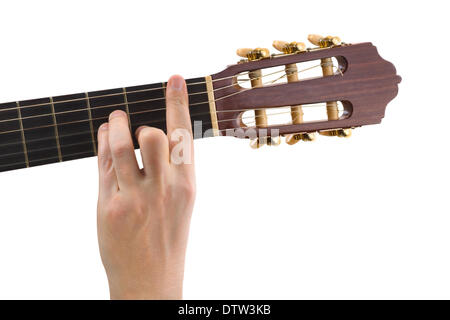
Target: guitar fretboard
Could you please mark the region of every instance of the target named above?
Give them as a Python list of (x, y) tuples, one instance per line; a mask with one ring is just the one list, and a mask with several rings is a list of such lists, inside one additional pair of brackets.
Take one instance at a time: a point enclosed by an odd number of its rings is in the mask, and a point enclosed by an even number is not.
[[(95, 156), (97, 152), (97, 132), (100, 125), (108, 120), (109, 114), (115, 110), (124, 110), (128, 115), (133, 134), (140, 125), (148, 125), (166, 131), (166, 110), (165, 97), (166, 83), (153, 84), (46, 98), (0, 104), (0, 171), (5, 171), (88, 157)], [(201, 121), (202, 135), (197, 134), (195, 138), (201, 137), (205, 131), (212, 128), (207, 89), (204, 77), (186, 80), (188, 89), (191, 119), (193, 125), (195, 121)], [(134, 140), (135, 147), (138, 147), (136, 140)]]

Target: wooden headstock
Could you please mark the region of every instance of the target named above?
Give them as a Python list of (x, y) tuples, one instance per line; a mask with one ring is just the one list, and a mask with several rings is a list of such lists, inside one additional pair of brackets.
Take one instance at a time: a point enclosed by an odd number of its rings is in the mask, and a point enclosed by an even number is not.
[[(401, 79), (397, 74), (394, 66), (380, 57), (375, 46), (370, 43), (350, 44), (341, 43), (339, 37), (330, 37), (310, 36), (310, 41), (319, 45), (318, 48), (307, 49), (300, 43), (275, 42), (274, 46), (283, 53), (269, 56), (259, 55), (251, 50), (241, 51), (242, 55), (257, 58), (243, 60), (212, 76), (219, 131), (221, 136), (238, 129), (244, 133), (237, 136), (251, 137), (250, 129), (259, 137), (277, 135), (300, 134), (299, 139), (308, 140), (302, 138), (302, 134), (316, 132), (331, 136), (344, 136), (349, 133), (348, 129), (381, 122), (387, 105), (397, 94)], [(245, 110), (268, 110), (281, 107), (291, 107), (291, 115), (294, 107), (325, 102), (329, 119), (308, 122), (298, 121), (293, 117), (289, 124), (245, 126), (241, 118)], [(238, 75), (249, 74), (257, 77), (258, 71), (279, 66), (288, 68), (311, 60), (318, 60), (323, 70), (323, 77), (296, 80), (291, 74), (286, 83), (271, 83), (245, 88), (240, 85)], [(341, 115), (333, 115), (332, 102), (341, 101), (343, 108)], [(325, 68), (332, 57), (338, 62), (333, 69)]]

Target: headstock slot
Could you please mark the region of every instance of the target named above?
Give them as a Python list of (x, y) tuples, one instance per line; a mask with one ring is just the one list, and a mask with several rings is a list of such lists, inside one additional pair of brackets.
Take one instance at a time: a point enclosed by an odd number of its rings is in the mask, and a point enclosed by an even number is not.
[[(303, 115), (303, 123), (311, 123), (328, 121), (327, 112), (327, 106), (326, 102), (321, 102), (319, 103), (302, 105)], [(291, 106), (284, 106), (282, 107), (271, 108), (266, 110), (268, 126), (279, 126), (290, 125), (292, 124), (291, 111)], [(239, 118), (240, 118), (241, 126), (246, 127), (254, 127), (256, 122), (253, 110), (248, 110), (240, 113)], [(346, 101), (342, 102), (337, 100), (339, 115), (339, 119), (347, 119), (351, 114), (352, 107), (350, 102)]]
[[(313, 60), (296, 63), (297, 69), (290, 71), (297, 73), (298, 81), (302, 81), (324, 77), (321, 66), (322, 66), (321, 58)], [(261, 79), (264, 86), (287, 83), (287, 78), (285, 65), (280, 65), (261, 69), (262, 74)], [(234, 77), (233, 81), (239, 89), (252, 89), (251, 82), (250, 72), (243, 72)], [(332, 59), (332, 64), (335, 75), (342, 75), (346, 69), (346, 60), (342, 57), (328, 57)]]

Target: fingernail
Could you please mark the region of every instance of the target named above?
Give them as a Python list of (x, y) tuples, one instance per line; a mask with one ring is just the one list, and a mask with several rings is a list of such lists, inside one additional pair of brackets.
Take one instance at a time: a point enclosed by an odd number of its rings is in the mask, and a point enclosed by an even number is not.
[(99, 127), (99, 131), (100, 130), (104, 131), (108, 129), (109, 125), (108, 123), (104, 123)]
[(120, 110), (116, 110), (112, 112), (109, 116), (109, 120), (111, 120), (117, 117), (122, 117), (126, 114), (122, 111)]
[(177, 91), (181, 91), (183, 89), (184, 85), (185, 82), (183, 78), (179, 76), (174, 76), (169, 80), (169, 84), (170, 88)]
[(135, 134), (137, 136), (138, 136), (140, 131), (149, 126), (142, 125), (144, 126), (140, 126), (136, 129)]

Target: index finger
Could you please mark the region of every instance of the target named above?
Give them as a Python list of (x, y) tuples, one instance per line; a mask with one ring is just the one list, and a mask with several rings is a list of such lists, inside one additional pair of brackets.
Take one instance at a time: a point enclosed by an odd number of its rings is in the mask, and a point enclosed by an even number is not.
[(167, 128), (167, 132), (169, 140), (173, 132), (177, 129), (186, 129), (192, 136), (192, 128), (189, 110), (188, 96), (186, 82), (182, 77), (178, 75), (173, 75), (169, 80), (167, 85), (166, 96), (166, 110)]
[(192, 127), (189, 108), (187, 88), (185, 80), (180, 75), (175, 75), (170, 78), (168, 82), (166, 94), (166, 103), (167, 133), (169, 141), (170, 155), (171, 163), (174, 164), (179, 165), (182, 170), (188, 170), (193, 166), (189, 166), (193, 161), (193, 146)]

